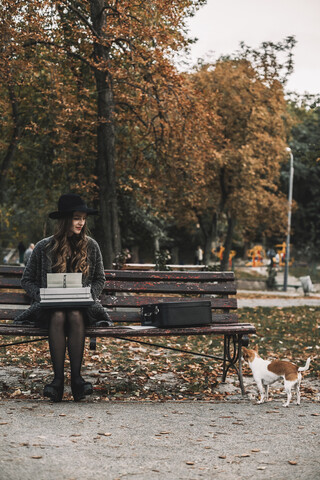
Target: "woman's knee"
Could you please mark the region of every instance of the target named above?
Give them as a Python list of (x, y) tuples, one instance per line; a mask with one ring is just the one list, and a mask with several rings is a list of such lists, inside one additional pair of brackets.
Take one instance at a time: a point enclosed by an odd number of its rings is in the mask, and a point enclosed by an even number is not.
[(55, 324), (53, 325), (57, 328), (62, 327), (60, 328), (64, 327), (66, 320), (66, 315), (64, 311), (56, 311), (52, 313), (51, 318), (51, 324)]
[(68, 313), (68, 322), (72, 325), (76, 326), (79, 325), (83, 325), (84, 319), (83, 313), (79, 310), (70, 310)]

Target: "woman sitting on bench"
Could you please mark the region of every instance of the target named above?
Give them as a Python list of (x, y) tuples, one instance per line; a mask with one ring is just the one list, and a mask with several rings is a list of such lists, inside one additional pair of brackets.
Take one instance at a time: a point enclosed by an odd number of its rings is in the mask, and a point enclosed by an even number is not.
[[(34, 323), (49, 326), (49, 345), (54, 374), (53, 382), (44, 386), (44, 396), (48, 397), (54, 402), (60, 402), (63, 396), (64, 384), (64, 363), (67, 347), (71, 366), (71, 389), (75, 401), (79, 401), (93, 392), (92, 384), (84, 380), (81, 375), (85, 338), (85, 325), (104, 322), (108, 327), (113, 324), (98, 299), (103, 289), (105, 281), (104, 269), (100, 249), (96, 241), (90, 237), (86, 235), (86, 216), (97, 214), (96, 210), (89, 208), (79, 196), (74, 194), (65, 194), (60, 197), (58, 204), (58, 210), (49, 214), (50, 218), (58, 220), (54, 235), (44, 239), (37, 243), (28, 262), (22, 278), (21, 285), (32, 299), (31, 307), (16, 318), (16, 323)], [(88, 307), (62, 307), (47, 309), (43, 309), (40, 304), (40, 288), (47, 287), (47, 273), (65, 273), (67, 272), (81, 272), (83, 287), (90, 286), (94, 304)]]

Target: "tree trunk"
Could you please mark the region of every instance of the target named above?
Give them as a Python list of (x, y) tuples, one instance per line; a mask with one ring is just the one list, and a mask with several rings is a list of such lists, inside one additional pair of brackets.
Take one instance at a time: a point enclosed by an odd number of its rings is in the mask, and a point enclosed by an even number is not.
[(0, 169), (0, 203), (5, 202), (5, 197), (7, 177), (7, 173), (10, 166), (13, 160), (21, 137), (23, 130), (23, 128), (20, 121), (18, 109), (18, 105), (13, 88), (10, 84), (8, 87), (10, 102), (11, 100), (12, 115), (14, 126), (12, 134), (10, 143), (7, 150), (6, 154), (2, 162)]
[(95, 76), (97, 91), (98, 123), (97, 132), (97, 157), (96, 170), (98, 178), (101, 221), (100, 227), (101, 247), (105, 268), (111, 268), (116, 254), (121, 252), (121, 239), (118, 215), (118, 207), (116, 187), (115, 160), (115, 119), (114, 114), (115, 108), (112, 81), (111, 75), (108, 71), (107, 67), (109, 63), (109, 49), (98, 41), (105, 35), (106, 29), (106, 18), (104, 8), (105, 0), (91, 0), (91, 17), (93, 26), (95, 31), (99, 36), (98, 40), (94, 43), (94, 58), (97, 63), (101, 63), (105, 65), (103, 69), (100, 67), (95, 68)]
[(215, 212), (212, 217), (209, 234), (206, 239), (205, 249), (204, 256), (204, 261), (205, 265), (209, 265), (211, 258), (212, 244), (215, 239), (216, 239), (217, 233), (217, 215)]
[(206, 228), (206, 226), (201, 215), (197, 215), (197, 216), (201, 230), (202, 231), (205, 242), (204, 249), (204, 258), (203, 260), (205, 265), (209, 265), (211, 258), (212, 243), (216, 237), (217, 231), (217, 216), (216, 212), (214, 212), (211, 220), (210, 228)]
[(229, 264), (229, 257), (232, 245), (234, 229), (236, 224), (236, 219), (232, 217), (228, 219), (228, 224), (227, 233), (224, 245), (225, 249), (223, 253), (223, 257), (221, 263), (221, 270), (224, 271), (228, 270)]

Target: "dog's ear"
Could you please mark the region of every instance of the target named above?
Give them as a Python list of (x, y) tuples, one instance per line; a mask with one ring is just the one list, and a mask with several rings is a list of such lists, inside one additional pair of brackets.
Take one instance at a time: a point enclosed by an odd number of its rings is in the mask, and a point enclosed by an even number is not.
[(254, 349), (257, 353), (258, 351), (258, 347), (257, 343), (254, 347)]

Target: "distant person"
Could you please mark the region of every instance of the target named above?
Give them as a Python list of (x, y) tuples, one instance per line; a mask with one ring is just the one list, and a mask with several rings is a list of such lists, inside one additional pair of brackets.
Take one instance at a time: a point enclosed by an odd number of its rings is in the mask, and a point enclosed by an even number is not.
[(127, 248), (125, 248), (123, 252), (125, 256), (125, 263), (131, 263), (132, 260), (130, 250)]
[(19, 264), (22, 265), (24, 261), (24, 254), (26, 250), (26, 248), (23, 242), (22, 241), (18, 243), (19, 260)]
[(276, 253), (274, 249), (272, 248), (267, 251), (267, 257), (268, 257), (270, 261), (269, 266), (270, 264), (272, 269), (273, 268), (276, 260)]
[(198, 246), (195, 253), (196, 261), (196, 265), (201, 265), (203, 261), (203, 255), (204, 253), (201, 247), (202, 246)]
[(33, 243), (30, 243), (30, 244), (27, 250), (25, 251), (24, 256), (24, 264), (26, 265), (32, 253), (35, 246)]

